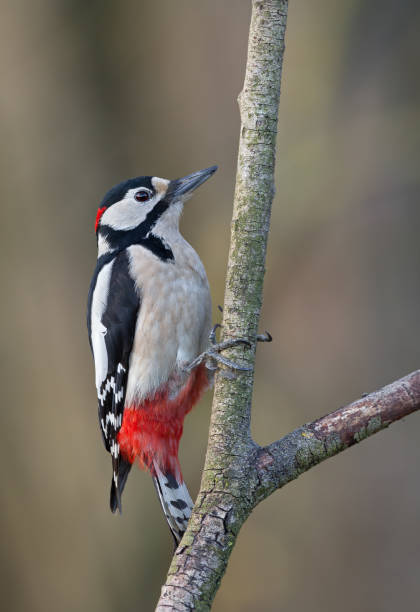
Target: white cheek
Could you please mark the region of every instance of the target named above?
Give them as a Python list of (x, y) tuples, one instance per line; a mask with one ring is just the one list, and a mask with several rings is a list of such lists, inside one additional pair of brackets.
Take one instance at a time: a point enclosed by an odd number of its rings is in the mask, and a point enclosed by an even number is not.
[(103, 215), (101, 221), (101, 225), (107, 225), (117, 230), (126, 230), (134, 228), (145, 219), (147, 213), (150, 209), (149, 206), (144, 206), (132, 200), (127, 199), (114, 204), (107, 209)]

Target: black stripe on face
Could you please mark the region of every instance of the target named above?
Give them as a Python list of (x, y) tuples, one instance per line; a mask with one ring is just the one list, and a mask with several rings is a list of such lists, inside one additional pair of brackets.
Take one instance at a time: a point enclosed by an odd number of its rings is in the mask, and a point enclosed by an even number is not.
[(152, 182), (152, 177), (148, 176), (142, 176), (135, 178), (126, 180), (116, 185), (107, 192), (101, 202), (99, 207), (109, 207), (123, 199), (127, 192), (131, 189), (144, 187), (151, 190), (154, 194), (155, 192)]
[(124, 249), (131, 245), (138, 244), (148, 249), (163, 261), (169, 261), (174, 260), (173, 252), (163, 241), (162, 239), (152, 233), (152, 230), (161, 216), (169, 207), (169, 203), (165, 200), (160, 200), (147, 215), (144, 221), (136, 227), (130, 230), (116, 230), (107, 225), (101, 225), (99, 228), (99, 234), (105, 238), (111, 249), (120, 250)]

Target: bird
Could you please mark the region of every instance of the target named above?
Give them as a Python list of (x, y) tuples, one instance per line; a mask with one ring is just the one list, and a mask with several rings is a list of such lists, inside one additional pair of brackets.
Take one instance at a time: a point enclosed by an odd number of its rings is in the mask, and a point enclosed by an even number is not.
[(225, 366), (245, 370), (249, 368), (231, 362), (219, 354), (221, 349), (246, 340), (234, 339), (217, 345), (214, 340), (216, 326), (211, 326), (211, 296), (206, 272), (198, 254), (179, 232), (179, 221), (185, 202), (193, 195), (194, 191), (215, 173), (217, 166), (212, 166), (178, 179), (170, 180), (153, 176), (141, 176), (121, 182), (106, 193), (98, 208), (95, 222), (98, 256), (88, 295), (87, 322), (90, 344), (94, 360), (99, 422), (104, 444), (112, 459), (110, 506), (112, 512), (121, 511), (121, 496), (133, 463), (151, 473), (161, 506), (176, 544), (181, 540), (191, 514), (193, 503), (183, 478), (178, 456), (178, 450), (185, 417), (211, 384), (215, 361), (221, 361)]

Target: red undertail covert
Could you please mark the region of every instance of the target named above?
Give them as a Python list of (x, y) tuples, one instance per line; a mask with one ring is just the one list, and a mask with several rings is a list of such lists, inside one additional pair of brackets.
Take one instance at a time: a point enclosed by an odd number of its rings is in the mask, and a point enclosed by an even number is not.
[(131, 463), (137, 459), (141, 467), (149, 469), (154, 474), (153, 462), (155, 461), (163, 472), (169, 470), (182, 483), (182, 477), (178, 459), (178, 451), (179, 441), (182, 434), (184, 418), (201, 396), (208, 386), (208, 380), (205, 366), (201, 364), (191, 374), (181, 391), (175, 399), (169, 399), (167, 387), (158, 390), (154, 396), (145, 400), (141, 405), (125, 406), (122, 425), (117, 438), (122, 456)]

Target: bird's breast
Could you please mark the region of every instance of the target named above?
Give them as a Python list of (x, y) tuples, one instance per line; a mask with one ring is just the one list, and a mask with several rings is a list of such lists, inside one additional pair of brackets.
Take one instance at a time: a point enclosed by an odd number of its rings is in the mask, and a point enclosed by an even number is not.
[(176, 395), (188, 378), (182, 371), (182, 366), (190, 362), (206, 348), (211, 324), (211, 301), (207, 278), (202, 263), (190, 244), (186, 243), (172, 246), (174, 253), (174, 261), (168, 262), (162, 261), (142, 246), (134, 245), (128, 249), (130, 261), (130, 272), (138, 288), (141, 298), (141, 303), (130, 360), (125, 406), (140, 402), (165, 386), (173, 387), (171, 394)]

